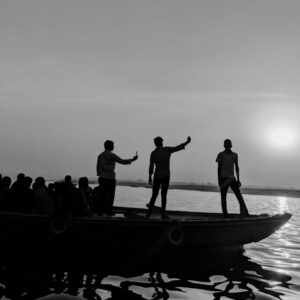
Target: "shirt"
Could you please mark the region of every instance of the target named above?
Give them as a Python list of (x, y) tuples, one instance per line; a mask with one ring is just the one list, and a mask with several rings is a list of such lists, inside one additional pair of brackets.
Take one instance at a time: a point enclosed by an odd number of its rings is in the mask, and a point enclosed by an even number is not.
[(233, 178), (234, 176), (234, 166), (235, 162), (237, 165), (238, 161), (238, 157), (237, 153), (233, 152), (228, 153), (227, 151), (224, 151), (219, 153), (216, 159), (216, 162), (221, 164), (221, 175), (220, 173), (221, 178)]
[(97, 168), (96, 166), (97, 171), (97, 175), (102, 178), (110, 179), (114, 179), (116, 178), (115, 169), (116, 162), (126, 165), (126, 164), (130, 164), (132, 161), (132, 159), (122, 159), (118, 156), (112, 152), (108, 150), (103, 151), (98, 157), (97, 162)]
[(175, 147), (164, 147), (160, 146), (153, 150), (150, 156), (150, 159), (149, 174), (153, 174), (154, 164), (155, 166), (155, 171), (154, 176), (157, 178), (165, 178), (170, 176), (170, 158), (172, 153), (185, 149), (185, 144), (181, 144)]

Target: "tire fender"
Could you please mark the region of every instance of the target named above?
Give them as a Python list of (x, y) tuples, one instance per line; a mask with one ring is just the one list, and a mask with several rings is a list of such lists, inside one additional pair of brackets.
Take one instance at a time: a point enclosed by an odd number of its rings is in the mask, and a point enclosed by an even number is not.
[(60, 219), (52, 218), (49, 223), (49, 227), (51, 232), (56, 235), (60, 235), (64, 234), (67, 230), (69, 226), (68, 221), (66, 218)]
[(185, 239), (185, 235), (184, 231), (180, 225), (175, 225), (171, 227), (170, 227), (167, 232), (167, 239), (169, 243), (173, 246), (181, 246)]

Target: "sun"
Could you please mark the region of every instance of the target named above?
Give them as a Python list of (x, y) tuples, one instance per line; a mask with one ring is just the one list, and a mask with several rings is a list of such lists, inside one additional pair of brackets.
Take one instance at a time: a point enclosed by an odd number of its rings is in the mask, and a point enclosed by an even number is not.
[(286, 126), (286, 127), (281, 126), (279, 127), (274, 127), (269, 130), (268, 135), (269, 142), (274, 146), (281, 149), (288, 149), (292, 148), (295, 144), (296, 138), (295, 133), (292, 129), (292, 128)]

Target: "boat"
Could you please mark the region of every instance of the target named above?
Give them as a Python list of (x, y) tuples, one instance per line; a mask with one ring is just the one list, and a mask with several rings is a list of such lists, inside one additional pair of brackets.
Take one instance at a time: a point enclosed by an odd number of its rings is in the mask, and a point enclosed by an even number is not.
[(236, 214), (231, 214), (225, 219), (222, 214), (216, 213), (177, 211), (168, 211), (168, 219), (160, 219), (160, 211), (155, 211), (150, 219), (146, 217), (147, 209), (128, 207), (115, 207), (113, 216), (99, 216), (71, 217), (36, 215), (13, 212), (0, 212), (0, 238), (3, 245), (24, 251), (26, 248), (47, 249), (79, 249), (84, 248), (90, 251), (100, 249), (123, 251), (132, 249), (137, 250), (157, 251), (166, 250), (196, 250), (227, 247), (240, 247), (247, 244), (257, 242), (266, 238), (284, 225), (291, 218), (291, 214), (287, 213), (272, 215), (253, 215), (243, 218)]

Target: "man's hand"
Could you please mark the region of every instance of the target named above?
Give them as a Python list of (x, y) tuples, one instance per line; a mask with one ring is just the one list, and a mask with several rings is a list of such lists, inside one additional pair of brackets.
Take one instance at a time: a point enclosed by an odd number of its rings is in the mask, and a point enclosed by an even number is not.
[(138, 159), (138, 153), (136, 151), (136, 155), (132, 158), (132, 161), (134, 161)]
[(241, 187), (241, 185), (242, 185), (240, 181), (238, 180), (237, 182), (239, 187)]
[(189, 135), (187, 138), (187, 141), (185, 142), (190, 143), (191, 141), (191, 137)]
[(152, 177), (153, 176), (149, 175), (149, 180), (148, 181), (149, 185), (152, 185)]

